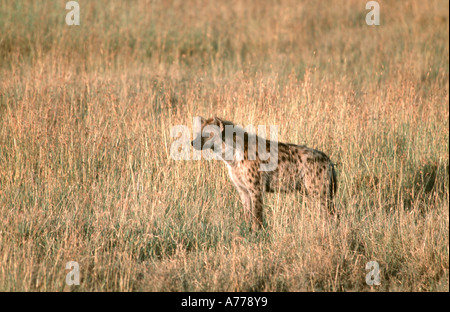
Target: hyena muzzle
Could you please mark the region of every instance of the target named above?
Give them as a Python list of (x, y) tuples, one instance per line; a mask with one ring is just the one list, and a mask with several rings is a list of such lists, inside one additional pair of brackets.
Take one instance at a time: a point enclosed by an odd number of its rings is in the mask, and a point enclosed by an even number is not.
[[(331, 215), (336, 213), (334, 199), (337, 189), (337, 184), (335, 168), (329, 157), (322, 152), (305, 146), (271, 141), (263, 139), (257, 135), (251, 134), (244, 129), (217, 117), (208, 119), (197, 117), (201, 124), (199, 133), (191, 143), (197, 150), (211, 149), (218, 159), (222, 160), (226, 163), (230, 177), (239, 193), (244, 209), (247, 222), (252, 219), (254, 228), (260, 228), (263, 224), (263, 192), (283, 192), (302, 191), (309, 197), (320, 201), (320, 205), (327, 207)], [(275, 165), (271, 168), (262, 170), (263, 166), (269, 164), (275, 159)]]

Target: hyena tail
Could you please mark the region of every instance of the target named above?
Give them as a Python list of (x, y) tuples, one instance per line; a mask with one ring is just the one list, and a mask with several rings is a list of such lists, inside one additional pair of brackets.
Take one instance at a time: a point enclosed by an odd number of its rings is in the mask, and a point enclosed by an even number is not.
[(333, 215), (337, 213), (335, 199), (337, 191), (338, 184), (337, 180), (337, 176), (334, 165), (333, 163), (330, 163), (331, 169), (331, 173), (329, 187), (329, 193), (328, 208), (329, 212)]
[(333, 199), (335, 198), (337, 191), (338, 184), (337, 180), (337, 176), (334, 165), (333, 163), (331, 166), (332, 168), (332, 169), (331, 185), (330, 186), (331, 190), (330, 190), (332, 195), (331, 195)]

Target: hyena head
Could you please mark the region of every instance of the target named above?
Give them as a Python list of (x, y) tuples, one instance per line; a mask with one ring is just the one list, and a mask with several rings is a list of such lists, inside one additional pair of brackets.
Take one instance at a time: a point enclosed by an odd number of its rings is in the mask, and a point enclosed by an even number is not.
[(194, 118), (194, 127), (197, 127), (198, 131), (195, 138), (191, 143), (194, 148), (198, 150), (209, 149), (214, 149), (214, 147), (222, 146), (224, 142), (225, 132), (225, 126), (229, 125), (233, 126), (233, 122), (225, 121), (217, 117), (206, 119), (200, 116), (194, 117)]

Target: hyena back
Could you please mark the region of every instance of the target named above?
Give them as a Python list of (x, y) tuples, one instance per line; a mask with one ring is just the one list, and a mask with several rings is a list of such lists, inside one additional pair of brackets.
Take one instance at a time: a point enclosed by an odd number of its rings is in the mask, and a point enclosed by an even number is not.
[[(322, 152), (305, 146), (269, 141), (249, 133), (240, 127), (234, 126), (234, 124), (216, 117), (207, 120), (200, 116), (201, 130), (192, 143), (195, 149), (201, 150), (205, 147), (213, 150), (217, 157), (226, 163), (230, 177), (239, 193), (244, 209), (247, 222), (253, 220), (254, 227), (259, 228), (263, 225), (263, 192), (285, 192), (302, 191), (310, 197), (319, 200), (322, 206), (326, 206), (331, 214), (335, 214), (334, 198), (337, 190), (337, 184), (335, 168), (329, 157)], [(272, 170), (261, 170), (261, 166), (270, 162), (271, 158), (276, 158), (277, 164)], [(270, 157), (262, 157), (258, 151), (257, 144), (265, 144), (265, 151)], [(234, 132), (228, 141), (225, 129), (231, 126)], [(232, 151), (231, 157), (225, 157), (227, 148)], [(207, 126), (214, 126), (217, 131), (211, 131), (212, 128)]]

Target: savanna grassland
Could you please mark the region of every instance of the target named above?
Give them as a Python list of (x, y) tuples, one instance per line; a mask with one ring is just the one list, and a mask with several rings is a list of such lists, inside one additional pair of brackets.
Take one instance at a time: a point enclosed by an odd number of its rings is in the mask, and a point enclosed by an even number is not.
[[(367, 26), (365, 1), (184, 1), (79, 1), (81, 26), (67, 26), (65, 1), (0, 1), (0, 291), (449, 291), (449, 1), (380, 1), (380, 26)], [(252, 233), (242, 220), (242, 205), (221, 161), (174, 161), (170, 155), (172, 125), (192, 126), (192, 116), (221, 117), (243, 125), (279, 125), (278, 140), (308, 145), (326, 152), (337, 165), (339, 188), (337, 198), (341, 218), (337, 221), (298, 194), (267, 194), (265, 198), (265, 230)], [(66, 286), (67, 261), (76, 261), (80, 264), (81, 286)], [(366, 262), (379, 262), (381, 286), (366, 286)]]

